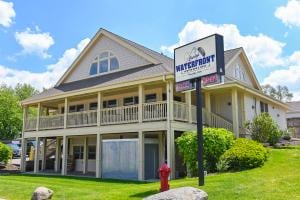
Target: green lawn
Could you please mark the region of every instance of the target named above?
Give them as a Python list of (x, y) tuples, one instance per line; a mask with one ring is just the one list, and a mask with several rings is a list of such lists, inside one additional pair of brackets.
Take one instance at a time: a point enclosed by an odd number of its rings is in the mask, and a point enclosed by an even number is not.
[[(279, 199), (286, 200), (293, 200), (300, 199), (300, 148), (290, 148), (288, 149), (270, 149), (270, 156), (265, 165), (261, 168), (235, 173), (226, 173), (208, 176), (206, 179), (206, 185), (202, 187), (209, 195), (209, 199), (226, 199), (230, 200), (237, 199), (266, 199), (275, 200)], [(101, 180), (82, 178), (47, 176), (19, 175), (11, 175), (7, 176), (0, 176), (0, 198), (11, 199), (29, 199), (33, 190), (38, 186), (45, 186), (55, 191), (53, 199), (140, 199), (146, 196), (157, 192), (159, 187), (159, 183), (142, 183), (123, 181)], [(183, 186), (192, 186), (197, 187), (197, 179), (183, 179), (170, 182), (171, 188)]]

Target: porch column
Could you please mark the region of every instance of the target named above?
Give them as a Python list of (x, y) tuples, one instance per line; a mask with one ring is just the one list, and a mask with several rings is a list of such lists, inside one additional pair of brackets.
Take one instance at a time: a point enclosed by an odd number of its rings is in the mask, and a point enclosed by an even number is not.
[(102, 158), (100, 157), (102, 157), (101, 153), (102, 155), (102, 141), (101, 137), (102, 137), (100, 133), (97, 134), (96, 151), (96, 178), (101, 178), (102, 176)]
[(34, 173), (38, 173), (39, 169), (39, 159), (40, 143), (40, 138), (38, 137), (36, 137), (36, 145), (35, 152), (34, 167)]
[(169, 83), (168, 81), (166, 85), (167, 101), (167, 108), (168, 120), (169, 122), (173, 120), (173, 95), (174, 97), (173, 92), (173, 83), (171, 80)]
[(142, 131), (139, 131), (138, 133), (138, 137), (139, 141), (138, 139), (139, 158), (138, 161), (139, 159), (138, 168), (138, 180), (144, 180), (144, 135)]
[(139, 97), (138, 110), (138, 115), (139, 123), (142, 123), (143, 119), (143, 109), (144, 95), (144, 91), (143, 91), (144, 89), (142, 84), (139, 84), (138, 93)]
[(97, 106), (98, 104), (97, 109), (97, 126), (100, 126), (101, 124), (101, 113), (102, 99), (102, 94), (103, 93), (99, 92), (98, 91), (97, 100), (98, 98), (97, 103), (98, 101)]
[(158, 135), (159, 145), (159, 166), (161, 166), (164, 162), (164, 150), (163, 146), (164, 148), (163, 135), (161, 131)]
[(21, 172), (25, 172), (26, 170), (26, 160), (27, 144), (27, 139), (24, 138), (24, 132), (26, 129), (26, 122), (28, 115), (28, 107), (27, 106), (23, 107), (23, 118), (22, 135), (22, 147), (21, 145), (22, 151), (20, 167)]
[(39, 131), (40, 118), (41, 110), (41, 103), (38, 103), (37, 112), (37, 116), (36, 127), (36, 131)]
[(207, 112), (206, 113), (206, 117), (205, 115), (207, 122), (206, 120), (206, 124), (211, 125), (211, 120), (210, 116), (211, 110), (211, 94), (209, 92), (205, 92), (205, 108)]
[(68, 100), (69, 99), (65, 98), (64, 107), (64, 129), (68, 128), (67, 127), (67, 121), (68, 109), (69, 111), (68, 106)]
[(67, 168), (68, 152), (68, 139), (66, 135), (64, 135), (63, 138), (63, 152), (62, 163), (62, 167), (61, 174), (63, 175), (67, 175)]
[(27, 140), (23, 135), (22, 142), (22, 149), (20, 168), (21, 172), (26, 172), (26, 161), (27, 145)]
[(83, 161), (83, 174), (86, 174), (87, 170), (87, 154), (88, 156), (87, 152), (88, 148), (87, 149), (88, 145), (88, 138), (86, 137), (84, 137), (84, 146)]
[(239, 119), (238, 114), (239, 116), (238, 104), (238, 100), (237, 89), (235, 88), (233, 89), (232, 90), (232, 119), (233, 127), (233, 131), (236, 137), (239, 137)]
[(45, 138), (42, 139), (43, 142), (42, 151), (41, 150), (42, 154), (42, 165), (41, 169), (44, 170), (45, 170), (46, 166), (46, 158), (47, 144), (47, 139)]
[(189, 92), (185, 92), (185, 100), (188, 107), (188, 122), (191, 123), (192, 123), (192, 106), (191, 95), (191, 91), (187, 91)]
[(55, 172), (58, 172), (60, 169), (61, 153), (61, 143), (60, 138), (57, 137), (56, 140), (56, 148), (55, 163)]
[(175, 165), (174, 161), (175, 162), (174, 158), (175, 152), (174, 153), (175, 148), (173, 147), (175, 147), (174, 140), (174, 130), (170, 129), (168, 130), (167, 131), (167, 161), (168, 165), (172, 168), (171, 169), (170, 179), (174, 179), (175, 177)]

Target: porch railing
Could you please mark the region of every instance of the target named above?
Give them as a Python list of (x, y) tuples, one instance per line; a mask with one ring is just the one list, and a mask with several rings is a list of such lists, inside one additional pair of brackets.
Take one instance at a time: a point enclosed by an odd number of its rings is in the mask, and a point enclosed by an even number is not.
[(91, 110), (89, 111), (84, 111), (80, 112), (68, 113), (67, 118), (67, 126), (70, 127), (87, 126), (96, 125), (97, 123), (97, 110)]
[(167, 118), (167, 102), (163, 101), (159, 102), (157, 102), (145, 103), (143, 105), (143, 121), (151, 121), (166, 120)]
[(189, 113), (188, 106), (187, 104), (182, 102), (174, 101), (173, 104), (173, 111), (174, 119), (180, 121), (188, 121), (189, 119)]
[[(110, 108), (100, 109), (101, 122), (100, 120), (101, 125), (135, 123), (139, 121), (139, 105), (132, 105), (130, 106), (126, 106)], [(159, 121), (167, 119), (167, 101), (161, 101), (159, 102), (144, 103), (142, 106), (142, 121), (146, 122), (149, 121)], [(67, 114), (67, 127), (74, 127), (93, 126), (97, 125), (97, 110), (89, 110), (91, 111), (86, 111), (70, 113)], [(202, 113), (203, 124), (212, 127), (221, 128), (225, 128), (231, 131), (233, 130), (233, 126), (231, 122), (218, 115), (214, 113), (210, 112), (203, 108)], [(39, 130), (52, 129), (64, 128), (64, 114), (56, 114), (58, 115), (46, 116), (40, 116), (40, 121), (39, 126)], [(189, 106), (185, 103), (174, 101), (173, 104), (173, 114), (174, 120), (178, 121), (189, 122)], [(28, 118), (25, 122), (25, 130), (28, 131), (36, 130), (37, 118)], [(197, 122), (196, 110), (196, 106), (191, 105), (191, 120), (193, 124)]]
[(208, 116), (209, 124), (210, 127), (220, 128), (224, 128), (228, 130), (233, 131), (233, 127), (232, 123), (228, 121), (220, 116), (214, 113), (209, 112), (207, 116)]
[(131, 106), (126, 106), (110, 108), (102, 109), (101, 112), (101, 123), (102, 125), (115, 124), (129, 123), (138, 122), (138, 105), (133, 105)]
[(41, 130), (48, 129), (63, 128), (64, 126), (64, 115), (62, 114), (58, 114), (56, 115), (44, 116), (40, 116), (40, 122), (39, 127)]
[(27, 131), (29, 131), (36, 130), (37, 120), (36, 118), (27, 118), (25, 121), (25, 125), (24, 129)]

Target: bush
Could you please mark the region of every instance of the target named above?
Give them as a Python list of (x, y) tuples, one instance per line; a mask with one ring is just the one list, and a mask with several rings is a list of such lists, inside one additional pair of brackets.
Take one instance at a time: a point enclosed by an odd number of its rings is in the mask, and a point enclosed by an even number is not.
[(282, 133), (279, 129), (277, 124), (274, 121), (271, 116), (267, 113), (262, 113), (256, 117), (252, 122), (247, 122), (245, 125), (246, 129), (248, 129), (251, 134), (253, 140), (255, 140), (262, 143), (268, 142), (272, 145), (276, 144), (279, 140), (281, 137)]
[[(211, 128), (203, 128), (204, 150), (204, 157), (203, 155), (205, 167), (208, 172), (213, 172), (217, 170), (217, 164), (221, 155), (228, 149), (230, 148), (233, 142), (234, 138), (233, 133), (225, 129)], [(197, 171), (197, 146), (198, 148), (197, 141), (197, 132), (186, 132), (176, 139), (176, 143), (178, 146), (179, 152), (183, 157), (184, 163), (186, 164), (188, 173), (190, 175), (195, 175)]]
[(288, 128), (288, 129), (283, 131), (282, 134), (282, 138), (285, 140), (291, 140), (292, 136), (294, 135), (295, 129), (293, 128)]
[(12, 152), (11, 148), (7, 145), (4, 144), (0, 142), (0, 162), (4, 162), (4, 164), (8, 164), (7, 163), (12, 157)]
[(249, 169), (261, 166), (263, 165), (267, 158), (267, 150), (262, 145), (255, 141), (248, 139), (244, 138), (240, 138), (235, 141), (232, 147), (223, 154), (220, 159), (220, 162), (227, 163), (228, 165), (228, 169), (231, 170), (240, 170)]

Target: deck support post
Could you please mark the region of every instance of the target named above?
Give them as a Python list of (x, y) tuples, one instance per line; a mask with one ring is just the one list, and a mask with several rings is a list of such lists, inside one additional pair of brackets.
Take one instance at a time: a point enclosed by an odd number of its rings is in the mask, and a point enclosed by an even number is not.
[(100, 133), (97, 134), (96, 147), (96, 178), (101, 178), (102, 176), (102, 154), (101, 156), (102, 152), (102, 140), (101, 136), (102, 137)]
[(232, 110), (232, 117), (233, 127), (233, 131), (236, 137), (239, 137), (239, 118), (238, 101), (237, 89), (235, 88), (233, 89), (232, 90), (232, 104), (231, 102)]
[(142, 123), (143, 121), (143, 110), (144, 96), (143, 85), (141, 84), (139, 84), (138, 91), (138, 96), (139, 94), (138, 99), (139, 99), (138, 108), (138, 119), (139, 123)]
[(47, 145), (47, 138), (43, 138), (42, 141), (43, 141), (42, 152), (41, 150), (42, 154), (42, 168), (41, 166), (42, 171), (46, 169), (46, 159)]
[(138, 180), (144, 180), (144, 161), (145, 163), (144, 158), (144, 135), (142, 131), (139, 131), (138, 134), (138, 145), (139, 159), (137, 160), (139, 160), (138, 164), (139, 162), (138, 169)]
[(62, 163), (62, 167), (61, 174), (63, 175), (67, 175), (67, 169), (68, 153), (68, 139), (66, 135), (64, 135), (63, 138), (63, 152)]
[(40, 142), (40, 138), (38, 137), (36, 137), (36, 143), (35, 152), (34, 167), (34, 173), (38, 173), (39, 171), (39, 162), (40, 158), (39, 160)]
[(88, 144), (88, 138), (86, 137), (84, 137), (84, 149), (83, 153), (84, 151), (83, 156), (83, 174), (86, 174), (87, 172), (87, 156), (88, 156), (87, 152), (88, 148), (87, 150)]
[(57, 137), (56, 140), (56, 147), (55, 162), (55, 172), (58, 172), (60, 170), (61, 154), (61, 141), (59, 137)]

